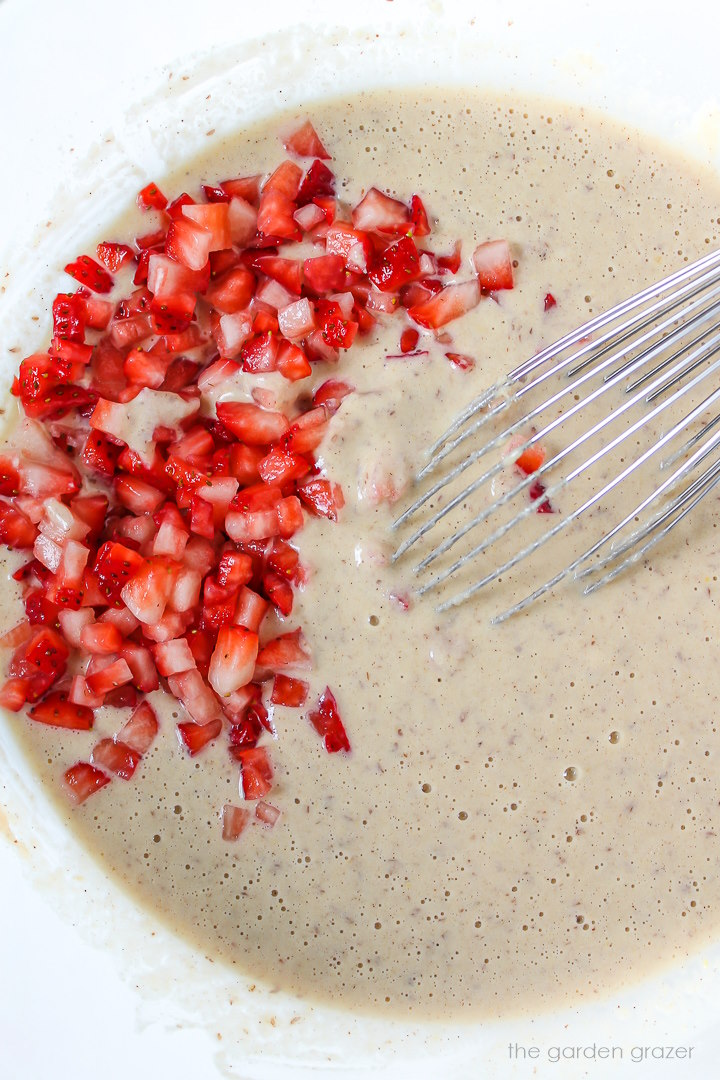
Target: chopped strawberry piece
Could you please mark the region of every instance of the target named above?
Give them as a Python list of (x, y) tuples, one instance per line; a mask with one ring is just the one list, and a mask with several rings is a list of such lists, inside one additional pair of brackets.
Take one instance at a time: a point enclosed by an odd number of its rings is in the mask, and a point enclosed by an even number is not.
[(279, 673), (274, 678), (271, 703), (296, 708), (305, 704), (309, 690), (308, 683), (302, 680), (292, 678)]
[(332, 197), (335, 192), (335, 176), (327, 166), (320, 160), (315, 160), (308, 169), (300, 184), (296, 201), (298, 206), (302, 207), (316, 200), (320, 201), (326, 197)]
[(9, 674), (26, 679), (28, 683), (27, 701), (37, 701), (65, 672), (69, 651), (61, 636), (50, 627), (45, 626), (16, 650), (10, 662)]
[(261, 824), (267, 828), (273, 828), (281, 816), (281, 811), (274, 806), (261, 800), (256, 803), (255, 817)]
[(157, 735), (159, 727), (155, 712), (148, 702), (144, 701), (139, 704), (119, 733), (119, 738), (127, 745), (141, 755), (146, 754)]
[(218, 419), (241, 441), (253, 446), (268, 445), (279, 440), (285, 433), (289, 426), (288, 420), (282, 413), (266, 410), (254, 404), (242, 402), (219, 402), (217, 406)]
[(394, 233), (407, 231), (411, 223), (408, 207), (403, 203), (387, 195), (373, 187), (369, 190), (361, 201), (354, 209), (352, 213), (352, 222), (354, 227), (361, 230)]
[(53, 302), (52, 308), (54, 336), (68, 340), (78, 342), (84, 342), (86, 317), (84, 298), (78, 293), (73, 294), (58, 294)]
[(37, 530), (33, 524), (22, 511), (0, 499), (0, 543), (12, 549), (18, 550), (32, 547), (35, 541)]
[(416, 348), (419, 338), (419, 332), (413, 328), (408, 327), (402, 332), (400, 340), (400, 348), (402, 353), (412, 352)]
[(89, 654), (106, 655), (116, 653), (121, 648), (122, 638), (118, 628), (109, 623), (92, 623), (83, 627), (80, 633), (80, 644)]
[(102, 242), (97, 245), (96, 251), (98, 258), (108, 272), (112, 274), (117, 272), (120, 268), (133, 260), (134, 254), (131, 248), (125, 244), (110, 242)]
[(320, 298), (316, 305), (316, 317), (322, 340), (331, 348), (350, 349), (357, 332), (358, 324), (352, 320), (344, 318), (341, 307), (338, 302)]
[(137, 197), (138, 206), (143, 210), (153, 209), (162, 210), (168, 205), (168, 201), (156, 184), (151, 182), (140, 191)]
[(167, 254), (191, 270), (200, 271), (207, 265), (213, 241), (213, 235), (208, 229), (188, 219), (178, 217), (172, 221), (166, 237), (165, 248)]
[(325, 748), (329, 754), (341, 751), (350, 751), (350, 746), (345, 729), (339, 714), (336, 699), (327, 686), (320, 699), (316, 708), (308, 713), (308, 718), (317, 732), (322, 736)]
[(252, 204), (257, 204), (260, 194), (261, 176), (258, 174), (240, 178), (235, 178), (221, 182), (219, 186), (222, 191), (231, 198), (238, 197)]
[(324, 406), (331, 415), (336, 412), (344, 398), (354, 391), (355, 387), (341, 380), (333, 379), (329, 379), (320, 385), (315, 391), (313, 395), (313, 404), (316, 406)]
[(473, 370), (475, 366), (475, 360), (468, 355), (455, 352), (446, 352), (446, 356), (453, 366), (464, 372)]
[(314, 515), (328, 518), (333, 521), (338, 521), (338, 512), (344, 505), (344, 499), (342, 491), (339, 485), (328, 480), (319, 478), (305, 481), (298, 488), (298, 494), (300, 498), (309, 508)]
[(6, 681), (0, 689), (0, 706), (12, 712), (17, 712), (21, 710), (27, 699), (27, 689), (28, 685), (27, 680), (22, 678), (12, 677)]
[(67, 693), (63, 691), (53, 691), (31, 708), (29, 714), (32, 719), (47, 725), (74, 730), (89, 730), (93, 727), (94, 715), (93, 710), (85, 706), (73, 704), (68, 699)]
[(476, 280), (449, 285), (427, 299), (409, 308), (408, 314), (415, 322), (424, 327), (436, 329), (461, 316), (476, 306), (480, 300), (480, 288)]
[(413, 194), (411, 198), (410, 207), (410, 213), (412, 225), (412, 232), (415, 237), (423, 237), (430, 234), (430, 228), (426, 209), (419, 195)]
[(198, 670), (195, 668), (178, 674), (168, 676), (168, 685), (172, 693), (183, 705), (196, 724), (201, 726), (210, 725), (218, 716), (220, 709), (217, 699), (211, 689), (207, 686)]
[(512, 289), (514, 285), (512, 260), (508, 242), (504, 240), (497, 240), (480, 244), (475, 250), (472, 257), (473, 264), (481, 287), (484, 291), (492, 292), (504, 289)]
[(543, 308), (544, 312), (547, 312), (557, 305), (557, 302), (554, 296), (549, 291), (545, 296), (543, 302)]
[(192, 722), (184, 722), (177, 725), (177, 733), (180, 744), (186, 748), (190, 756), (194, 756), (219, 735), (222, 729), (222, 721), (218, 718), (203, 725)]
[(125, 659), (119, 658), (112, 663), (87, 677), (87, 684), (90, 692), (103, 697), (118, 687), (132, 681), (133, 677), (132, 672)]
[(218, 202), (211, 204), (186, 204), (182, 209), (182, 217), (191, 221), (205, 229), (210, 233), (210, 242), (208, 254), (215, 251), (221, 251), (229, 249), (233, 242), (230, 228), (229, 209), (225, 202)]
[(301, 636), (302, 632), (299, 628), (294, 631), (279, 636), (268, 642), (259, 650), (257, 660), (258, 668), (273, 671), (283, 670), (287, 668), (308, 669), (311, 664), (311, 657), (301, 644)]
[(273, 771), (267, 750), (263, 747), (253, 747), (238, 750), (236, 756), (241, 766), (240, 791), (246, 801), (260, 799), (272, 789)]
[(175, 580), (179, 571), (179, 565), (163, 556), (156, 556), (145, 561), (140, 568), (121, 589), (120, 596), (124, 603), (141, 623), (152, 624), (159, 622), (172, 593)]
[(233, 841), (238, 839), (251, 820), (251, 815), (248, 810), (229, 804), (224, 804), (222, 812), (222, 838), (227, 841)]
[(546, 451), (541, 445), (536, 444), (525, 449), (515, 461), (516, 468), (523, 474), (527, 476), (537, 471), (543, 464), (546, 458)]
[(110, 778), (99, 769), (86, 762), (80, 762), (66, 770), (63, 776), (63, 784), (66, 792), (72, 802), (79, 805), (86, 801), (88, 797), (98, 791), (110, 782)]
[[(530, 485), (528, 492), (531, 503), (541, 498), (546, 490), (544, 485), (541, 482), (537, 481)], [(536, 512), (542, 514), (555, 512), (548, 499), (544, 499), (536, 508)]]
[(311, 122), (307, 119), (301, 126), (293, 131), (283, 142), (285, 149), (301, 157), (312, 157), (327, 160), (331, 158), (324, 147)]
[(88, 256), (83, 255), (65, 266), (65, 271), (73, 277), (81, 284), (95, 292), (104, 293), (110, 292), (113, 286), (113, 280), (109, 273), (94, 260)]
[(119, 600), (122, 590), (135, 574), (143, 567), (145, 560), (135, 551), (128, 547), (121, 544), (110, 541), (103, 544), (98, 551), (93, 568), (96, 577), (100, 588), (109, 603), (113, 603)]
[(258, 653), (258, 635), (242, 626), (225, 626), (219, 630), (216, 645), (210, 663), (208, 680), (215, 691), (220, 697), (226, 697), (251, 681)]
[(98, 742), (91, 752), (91, 763), (125, 780), (131, 779), (141, 759), (141, 755), (133, 748), (121, 741), (107, 738)]
[(378, 289), (387, 292), (397, 292), (405, 285), (419, 278), (421, 274), (418, 252), (414, 242), (411, 237), (405, 236), (386, 248), (378, 260), (374, 262), (369, 274), (369, 278)]
[(234, 267), (213, 281), (208, 287), (206, 294), (206, 300), (217, 310), (225, 314), (233, 314), (245, 310), (249, 305), (254, 293), (256, 283), (254, 275), (250, 270), (243, 267)]

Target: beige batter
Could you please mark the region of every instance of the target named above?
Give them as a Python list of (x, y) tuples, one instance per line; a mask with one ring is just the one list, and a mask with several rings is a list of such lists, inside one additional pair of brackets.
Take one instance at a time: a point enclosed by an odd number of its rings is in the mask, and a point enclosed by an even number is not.
[[(375, 499), (389, 477), (396, 488), (408, 480), (426, 447), (471, 396), (572, 326), (717, 243), (720, 182), (637, 135), (556, 105), (459, 94), (405, 92), (314, 108), (313, 121), (334, 158), (342, 197), (352, 203), (373, 183), (406, 197), (420, 191), (437, 226), (428, 242), (441, 254), (462, 236), (465, 262), (479, 241), (506, 236), (517, 260), (516, 287), (449, 327), (453, 346), (431, 345), (427, 359), (385, 361), (399, 347), (400, 316), (343, 356), (339, 369), (317, 373), (348, 378), (357, 388), (335, 417), (321, 453), (329, 474), (342, 484), (347, 503), (339, 525), (313, 519), (296, 539), (311, 578), (287, 626), (303, 625), (314, 656), (311, 703), (328, 683), (335, 692), (353, 751), (330, 756), (300, 710), (275, 709), (278, 740), (270, 746), (278, 782), (271, 799), (284, 813), (276, 829), (249, 828), (236, 845), (222, 842), (217, 813), (225, 801), (237, 802), (237, 772), (222, 740), (192, 761), (177, 746), (173, 722), (181, 707), (154, 695), (163, 717), (161, 737), (131, 783), (115, 782), (78, 810), (61, 809), (119, 883), (208, 955), (234, 965), (248, 977), (359, 1012), (471, 1020), (603, 996), (694, 951), (720, 929), (717, 768), (717, 552), (715, 499), (652, 560), (591, 599), (569, 586), (514, 620), (490, 629), (487, 618), (502, 605), (498, 592), (441, 618), (429, 601), (412, 600), (409, 612), (393, 597), (409, 595), (411, 562), (389, 567), (391, 508)], [(44, 784), (59, 795), (60, 772), (117, 727), (117, 718), (99, 711), (95, 733), (69, 735), (13, 718)], [(245, 132), (176, 179), (178, 188), (273, 168), (282, 153), (276, 130)], [(442, 355), (447, 347), (476, 357), (472, 373), (454, 370)], [(514, 583), (530, 587), (538, 581), (528, 569)], [(542, 299), (550, 290), (559, 304), (545, 314)], [(527, 522), (528, 536), (547, 524), (539, 516)]]

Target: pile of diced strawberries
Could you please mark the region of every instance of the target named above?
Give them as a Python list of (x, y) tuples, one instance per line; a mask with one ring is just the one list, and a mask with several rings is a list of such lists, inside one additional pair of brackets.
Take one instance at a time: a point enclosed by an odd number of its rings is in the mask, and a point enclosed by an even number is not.
[[(271, 826), (280, 812), (265, 800), (273, 785), (273, 768), (262, 734), (274, 734), (269, 705), (306, 708), (309, 685), (299, 676), (312, 662), (300, 628), (268, 638), (266, 616), (272, 609), (282, 621), (292, 616), (294, 593), (306, 577), (292, 540), (309, 514), (336, 521), (344, 503), (342, 491), (315, 463), (314, 454), (351, 384), (331, 377), (331, 367), (359, 336), (371, 335), (378, 320), (404, 312), (400, 355), (413, 355), (421, 334), (433, 334), (478, 303), (482, 294), (513, 286), (509, 246), (502, 240), (479, 245), (467, 280), (444, 281), (461, 269), (460, 246), (444, 258), (417, 244), (430, 234), (427, 212), (417, 194), (406, 204), (372, 187), (349, 214), (337, 197), (326, 150), (308, 121), (284, 143), (292, 157), (313, 159), (305, 169), (288, 157), (269, 177), (247, 176), (204, 187), (200, 198), (183, 193), (171, 202), (151, 183), (138, 196), (139, 205), (156, 217), (155, 229), (129, 243), (101, 242), (93, 259), (84, 254), (66, 267), (80, 287), (54, 298), (51, 347), (23, 359), (12, 387), (24, 414), (0, 463), (0, 542), (28, 556), (13, 577), (22, 584), (25, 617), (2, 641), (12, 652), (0, 705), (58, 729), (91, 730), (96, 709), (109, 704), (129, 711), (127, 722), (63, 775), (68, 795), (78, 804), (116, 778), (129, 780), (157, 736), (158, 718), (144, 695), (163, 687), (179, 701), (188, 717), (177, 725), (177, 737), (190, 756), (224, 735), (229, 753), (239, 764), (242, 805), (223, 809), (223, 836), (234, 840), (253, 817)], [(299, 387), (292, 416), (277, 410), (261, 379), (250, 400), (232, 400), (233, 378), (275, 372)], [(330, 753), (351, 749), (335, 698), (329, 688), (306, 714)], [(293, 244), (312, 242), (318, 254), (293, 259)], [(468, 368), (469, 358), (448, 352), (450, 362)], [(313, 394), (302, 383), (312, 377)]]

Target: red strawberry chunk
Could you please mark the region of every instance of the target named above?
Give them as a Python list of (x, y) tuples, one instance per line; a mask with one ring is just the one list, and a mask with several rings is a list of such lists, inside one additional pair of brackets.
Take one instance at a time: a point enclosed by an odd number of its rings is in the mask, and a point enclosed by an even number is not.
[(412, 224), (412, 232), (415, 237), (423, 237), (430, 234), (430, 228), (426, 209), (419, 195), (413, 194), (411, 198), (410, 207), (410, 213)]
[(75, 805), (83, 803), (88, 797), (98, 791), (110, 782), (110, 778), (99, 769), (86, 762), (80, 762), (66, 770), (63, 776), (63, 785), (68, 796)]
[(141, 756), (135, 749), (121, 741), (107, 738), (97, 743), (91, 754), (91, 763), (125, 780), (130, 780), (141, 760)]
[(232, 246), (232, 237), (230, 227), (228, 206), (224, 201), (210, 204), (187, 204), (182, 207), (182, 217), (191, 221), (207, 230), (210, 234), (210, 242), (208, 254), (212, 251), (220, 251), (228, 249)]
[(22, 511), (0, 499), (0, 543), (12, 549), (18, 550), (33, 547), (37, 533), (35, 527)]
[(238, 750), (236, 757), (241, 764), (240, 793), (247, 801), (260, 799), (272, 789), (273, 771), (267, 750), (263, 747), (253, 747)]
[(63, 691), (53, 691), (47, 695), (30, 710), (29, 714), (32, 719), (47, 725), (74, 730), (89, 730), (93, 727), (94, 715), (93, 710), (85, 706), (73, 704), (68, 699), (67, 693)]
[(158, 689), (159, 684), (158, 675), (150, 651), (143, 646), (125, 641), (121, 649), (121, 655), (128, 665), (132, 673), (132, 682), (141, 692), (148, 693)]
[(95, 672), (87, 677), (87, 685), (90, 692), (104, 697), (109, 692), (133, 680), (133, 674), (125, 659), (119, 658), (103, 669)]
[(105, 655), (117, 653), (122, 644), (122, 638), (118, 628), (109, 623), (91, 623), (84, 626), (79, 633), (80, 644), (89, 654)]
[(155, 183), (151, 182), (140, 191), (137, 197), (137, 201), (140, 208), (144, 210), (152, 209), (163, 210), (168, 205), (168, 201)]
[(157, 735), (159, 727), (155, 712), (148, 702), (144, 701), (139, 704), (122, 728), (119, 733), (119, 739), (141, 755), (146, 754)]
[(508, 242), (504, 240), (497, 240), (480, 244), (475, 250), (472, 257), (473, 264), (481, 287), (484, 291), (492, 292), (504, 289), (512, 289), (514, 285), (512, 259)]
[(271, 703), (296, 708), (305, 704), (309, 690), (308, 682), (280, 674), (274, 677)]
[(113, 603), (119, 600), (123, 588), (144, 565), (145, 561), (138, 552), (122, 544), (109, 541), (102, 545), (98, 551), (93, 568), (96, 577), (103, 596), (107, 598), (107, 602)]
[(120, 268), (133, 260), (134, 256), (132, 248), (125, 244), (110, 242), (102, 242), (97, 245), (96, 252), (99, 260), (110, 274), (116, 273)]
[(222, 729), (222, 722), (219, 718), (210, 721), (203, 725), (191, 722), (184, 722), (177, 725), (177, 734), (180, 745), (185, 747), (191, 757), (199, 752), (219, 735)]
[(312, 157), (327, 161), (330, 157), (310, 120), (306, 120), (303, 124), (292, 132), (283, 142), (285, 149), (299, 156)]
[(21, 678), (13, 677), (6, 681), (0, 689), (0, 706), (15, 713), (21, 710), (27, 699), (26, 695), (28, 684), (27, 680)]
[(308, 718), (318, 733), (322, 736), (325, 747), (328, 753), (334, 753), (342, 750), (347, 752), (351, 750), (345, 729), (339, 714), (336, 699), (327, 686), (320, 699), (316, 708), (308, 713)]
[(557, 305), (557, 302), (554, 296), (549, 291), (545, 296), (543, 302), (543, 308), (544, 312), (547, 312)]
[(279, 636), (266, 643), (258, 652), (257, 665), (258, 669), (266, 669), (272, 672), (288, 668), (305, 669), (311, 667), (311, 657), (303, 646), (301, 639), (302, 630), (299, 628), (294, 631)]
[(405, 236), (385, 249), (381, 256), (375, 261), (369, 274), (369, 278), (378, 289), (387, 292), (397, 292), (405, 285), (421, 277), (420, 263), (417, 249), (411, 237)]
[(9, 674), (26, 679), (28, 683), (27, 701), (35, 701), (45, 693), (65, 672), (69, 651), (61, 636), (48, 626), (45, 626), (16, 650), (10, 662)]
[(71, 341), (83, 343), (85, 335), (86, 312), (84, 298), (78, 293), (73, 294), (58, 294), (53, 302), (52, 308), (54, 336)]
[(186, 638), (179, 638), (170, 641), (158, 643), (152, 647), (152, 651), (158, 671), (161, 675), (165, 677), (195, 668), (196, 664)]
[(455, 367), (462, 371), (470, 371), (474, 369), (475, 365), (475, 359), (467, 355), (455, 352), (446, 352), (446, 357), (452, 364)]
[(255, 278), (251, 271), (243, 267), (235, 267), (213, 281), (208, 287), (206, 294), (206, 301), (223, 314), (233, 314), (242, 311), (248, 307), (253, 296), (256, 283)]
[(314, 515), (328, 518), (333, 521), (338, 521), (338, 512), (344, 505), (344, 498), (340, 485), (333, 483), (328, 480), (319, 478), (305, 481), (298, 488), (298, 494), (302, 502), (306, 504)]
[[(531, 502), (541, 498), (546, 490), (544, 485), (540, 481), (536, 481), (528, 488), (528, 494)], [(536, 507), (536, 512), (543, 514), (555, 512), (549, 500), (545, 499)]]
[(535, 444), (524, 449), (515, 462), (515, 466), (522, 474), (526, 476), (537, 471), (543, 464), (546, 458), (546, 452), (543, 446)]
[(248, 810), (229, 804), (224, 804), (222, 812), (222, 839), (228, 841), (233, 841), (238, 839), (251, 820), (251, 815)]
[(200, 271), (207, 265), (213, 241), (213, 235), (209, 230), (188, 219), (182, 218), (175, 218), (169, 227), (165, 243), (165, 250), (168, 255), (191, 270)]
[(299, 187), (296, 201), (298, 206), (302, 207), (314, 201), (333, 196), (335, 192), (335, 177), (329, 168), (320, 160), (315, 160), (308, 169)]
[(164, 557), (155, 556), (145, 562), (121, 590), (120, 597), (133, 614), (142, 624), (153, 624), (159, 622), (172, 593), (175, 580), (179, 570), (178, 564)]
[(95, 292), (104, 293), (110, 292), (113, 286), (113, 280), (110, 274), (94, 260), (88, 256), (83, 255), (65, 266), (65, 271), (73, 277), (81, 284)]

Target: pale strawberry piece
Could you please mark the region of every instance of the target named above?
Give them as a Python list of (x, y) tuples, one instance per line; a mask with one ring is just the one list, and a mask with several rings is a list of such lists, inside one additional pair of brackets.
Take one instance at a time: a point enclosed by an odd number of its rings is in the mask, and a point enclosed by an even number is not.
[(115, 626), (123, 637), (127, 637), (135, 631), (140, 624), (133, 614), (125, 607), (119, 608), (108, 608), (100, 617), (98, 621), (101, 623), (109, 623)]
[(87, 687), (92, 694), (104, 696), (112, 690), (133, 681), (133, 674), (125, 659), (119, 658), (103, 669), (87, 677)]
[(76, 610), (68, 609), (60, 611), (58, 617), (64, 638), (73, 648), (81, 648), (81, 637), (83, 629), (95, 622), (95, 612), (91, 607)]
[(185, 565), (179, 569), (169, 601), (176, 612), (186, 612), (194, 608), (198, 604), (202, 583), (202, 576), (201, 572)]
[(283, 436), (290, 425), (284, 413), (264, 409), (250, 402), (218, 402), (217, 409), (217, 417), (240, 441), (253, 446), (263, 446), (275, 442)]
[(81, 675), (77, 675), (73, 677), (68, 693), (68, 701), (74, 704), (84, 706), (92, 709), (100, 707), (103, 703), (104, 698), (102, 694), (93, 693), (89, 688), (85, 677)]
[(313, 230), (319, 225), (325, 221), (325, 215), (322, 209), (314, 203), (309, 203), (304, 206), (300, 207), (293, 215), (296, 222), (305, 233)]
[(292, 132), (283, 142), (285, 149), (299, 156), (312, 157), (322, 160), (329, 160), (330, 156), (321, 141), (310, 120), (306, 120), (303, 124)]
[(315, 319), (312, 306), (307, 299), (301, 299), (290, 303), (278, 311), (278, 319), (281, 333), (290, 340), (298, 340), (304, 337), (315, 329)]
[(479, 303), (481, 295), (479, 281), (468, 281), (449, 285), (422, 302), (410, 308), (407, 313), (414, 321), (425, 328), (436, 329), (465, 314)]
[(147, 624), (143, 627), (143, 633), (146, 639), (153, 642), (160, 643), (168, 642), (179, 637), (184, 633), (192, 618), (191, 614), (166, 610), (162, 617), (157, 623)]
[(139, 704), (117, 735), (125, 743), (141, 755), (146, 754), (156, 737), (159, 729), (157, 717), (149, 702), (145, 701)]
[(90, 623), (82, 627), (80, 634), (80, 644), (88, 653), (101, 655), (117, 653), (122, 644), (122, 638), (118, 629), (110, 623), (103, 624), (99, 623)]
[(241, 765), (240, 788), (240, 793), (245, 800), (259, 800), (272, 789), (273, 771), (267, 750), (263, 747), (253, 747), (239, 750), (236, 756)]
[(195, 659), (192, 654), (186, 638), (179, 638), (155, 644), (151, 650), (154, 657), (158, 672), (165, 677), (183, 672), (196, 667)]
[(352, 221), (354, 228), (362, 230), (396, 233), (408, 231), (410, 223), (410, 211), (405, 204), (387, 195), (373, 187), (367, 193), (358, 205), (352, 211)]
[(311, 657), (304, 647), (302, 640), (302, 629), (298, 629), (279, 636), (266, 643), (258, 652), (257, 663), (257, 668), (264, 672), (283, 671), (288, 668), (299, 669), (307, 669), (311, 667)]
[(166, 239), (166, 253), (193, 271), (201, 271), (207, 263), (213, 243), (213, 234), (207, 229), (188, 219), (176, 219), (171, 222)]
[(218, 633), (217, 642), (211, 658), (208, 679), (215, 692), (223, 698), (249, 683), (252, 679), (258, 652), (258, 637), (256, 633), (240, 625), (222, 627)]
[(277, 507), (254, 511), (229, 511), (225, 520), (225, 530), (230, 538), (239, 543), (265, 539), (280, 535), (281, 527)]
[(252, 318), (247, 311), (238, 311), (234, 313), (222, 315), (214, 332), (214, 337), (220, 353), (223, 359), (233, 359), (241, 353), (243, 346), (252, 333)]
[(141, 756), (135, 749), (121, 741), (106, 738), (97, 743), (91, 752), (91, 760), (92, 764), (125, 780), (130, 780), (141, 760)]
[(247, 810), (231, 804), (224, 804), (222, 812), (222, 838), (227, 841), (233, 841), (239, 838), (251, 820), (251, 813)]
[(242, 246), (248, 243), (254, 236), (257, 230), (258, 216), (258, 209), (241, 196), (236, 196), (230, 199), (228, 210), (228, 223), (233, 244)]
[(497, 240), (480, 244), (473, 253), (472, 260), (481, 288), (490, 292), (506, 289), (512, 289), (514, 285), (512, 258), (509, 245), (506, 240)]
[(266, 600), (253, 590), (243, 585), (238, 592), (237, 604), (233, 621), (236, 625), (247, 628), (257, 634), (267, 611), (269, 606)]
[(255, 814), (256, 819), (264, 826), (268, 828), (273, 828), (281, 816), (281, 810), (263, 800), (260, 800), (256, 803)]
[(193, 669), (167, 677), (168, 685), (172, 693), (183, 705), (195, 723), (202, 726), (209, 724), (217, 718), (220, 712), (220, 707), (217, 699), (212, 691), (204, 682), (198, 670)]
[(53, 573), (57, 573), (62, 557), (62, 549), (58, 544), (41, 534), (36, 537), (33, 547), (33, 554), (36, 560)]
[(229, 206), (225, 203), (220, 202), (209, 204), (187, 204), (182, 207), (182, 216), (201, 226), (210, 233), (210, 242), (209, 251), (219, 251), (227, 249), (232, 246), (233, 241), (229, 218)]
[(78, 805), (83, 803), (91, 795), (98, 791), (110, 782), (110, 777), (94, 766), (86, 762), (80, 762), (66, 770), (63, 776), (63, 785), (68, 796), (72, 802)]
[(159, 621), (172, 594), (179, 565), (164, 557), (155, 557), (148, 560), (123, 588), (120, 594), (123, 601), (134, 616), (143, 624), (153, 624)]

